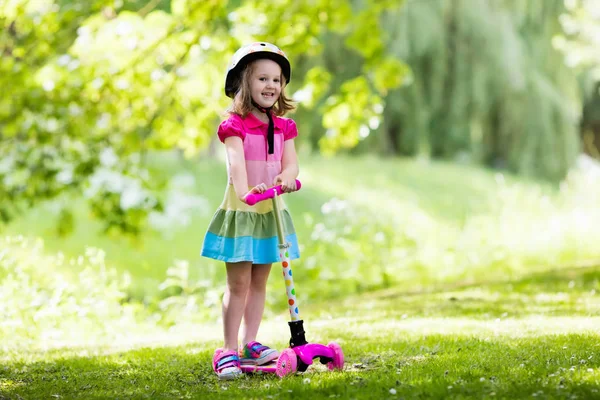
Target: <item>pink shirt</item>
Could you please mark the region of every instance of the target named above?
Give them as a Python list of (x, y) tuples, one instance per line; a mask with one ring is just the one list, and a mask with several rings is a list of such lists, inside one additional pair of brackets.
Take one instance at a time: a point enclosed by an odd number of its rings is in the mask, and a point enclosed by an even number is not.
[[(262, 183), (271, 186), (275, 177), (281, 173), (281, 163), (283, 155), (284, 142), (297, 136), (297, 130), (296, 123), (291, 119), (273, 116), (274, 128), (274, 154), (267, 154), (267, 133), (268, 123), (262, 121), (250, 113), (244, 118), (232, 113), (229, 118), (221, 123), (218, 129), (218, 137), (223, 143), (226, 137), (239, 136), (243, 141), (247, 175), (248, 185), (252, 187)], [(230, 185), (233, 181), (228, 171)]]

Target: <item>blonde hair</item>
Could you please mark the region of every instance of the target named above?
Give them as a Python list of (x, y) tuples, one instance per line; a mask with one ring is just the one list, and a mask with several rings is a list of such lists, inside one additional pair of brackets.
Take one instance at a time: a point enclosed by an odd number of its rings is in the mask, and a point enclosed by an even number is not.
[[(237, 87), (239, 88), (235, 95), (231, 105), (227, 112), (231, 114), (237, 114), (244, 118), (251, 112), (253, 108), (250, 84), (250, 79), (254, 69), (255, 60), (249, 63), (244, 69), (238, 78)], [(293, 110), (295, 107), (291, 99), (286, 96), (284, 90), (287, 83), (282, 73), (281, 76), (281, 90), (279, 98), (272, 107), (272, 114), (276, 116), (283, 116), (289, 111)]]

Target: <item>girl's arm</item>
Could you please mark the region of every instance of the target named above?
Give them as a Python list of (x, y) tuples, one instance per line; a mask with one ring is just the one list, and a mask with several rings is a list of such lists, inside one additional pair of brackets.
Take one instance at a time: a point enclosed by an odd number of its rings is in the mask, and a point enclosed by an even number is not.
[(296, 190), (296, 183), (295, 181), (299, 173), (299, 169), (297, 155), (293, 138), (284, 142), (284, 147), (282, 161), (282, 171), (274, 180), (273, 185), (281, 185), (284, 192), (292, 192)]
[(267, 186), (263, 183), (253, 188), (249, 192), (244, 152), (243, 142), (241, 138), (236, 136), (231, 136), (224, 139), (224, 143), (226, 147), (227, 158), (229, 165), (229, 169), (235, 191), (237, 196), (241, 201), (245, 202), (245, 197), (251, 193), (263, 193)]

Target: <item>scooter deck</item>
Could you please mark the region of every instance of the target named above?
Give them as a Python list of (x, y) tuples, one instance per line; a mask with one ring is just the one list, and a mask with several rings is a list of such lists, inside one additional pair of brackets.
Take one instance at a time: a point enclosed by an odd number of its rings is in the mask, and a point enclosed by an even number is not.
[(259, 374), (264, 373), (275, 373), (277, 369), (277, 359), (271, 362), (263, 365), (258, 365), (255, 363), (241, 363), (241, 369), (243, 373), (250, 373), (248, 374), (257, 373)]

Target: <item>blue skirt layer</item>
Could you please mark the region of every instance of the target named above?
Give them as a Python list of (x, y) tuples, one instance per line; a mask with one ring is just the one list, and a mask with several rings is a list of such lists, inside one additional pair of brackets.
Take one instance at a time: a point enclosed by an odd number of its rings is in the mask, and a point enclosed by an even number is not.
[[(226, 262), (235, 262), (250, 261), (256, 264), (263, 264), (276, 263), (280, 261), (278, 243), (277, 237), (263, 238), (254, 238), (251, 236), (242, 236), (233, 238), (223, 237), (207, 232), (205, 238), (201, 254), (202, 256)], [(289, 260), (297, 259), (300, 256), (297, 238), (295, 233), (286, 236), (286, 242), (292, 244), (288, 249)]]

